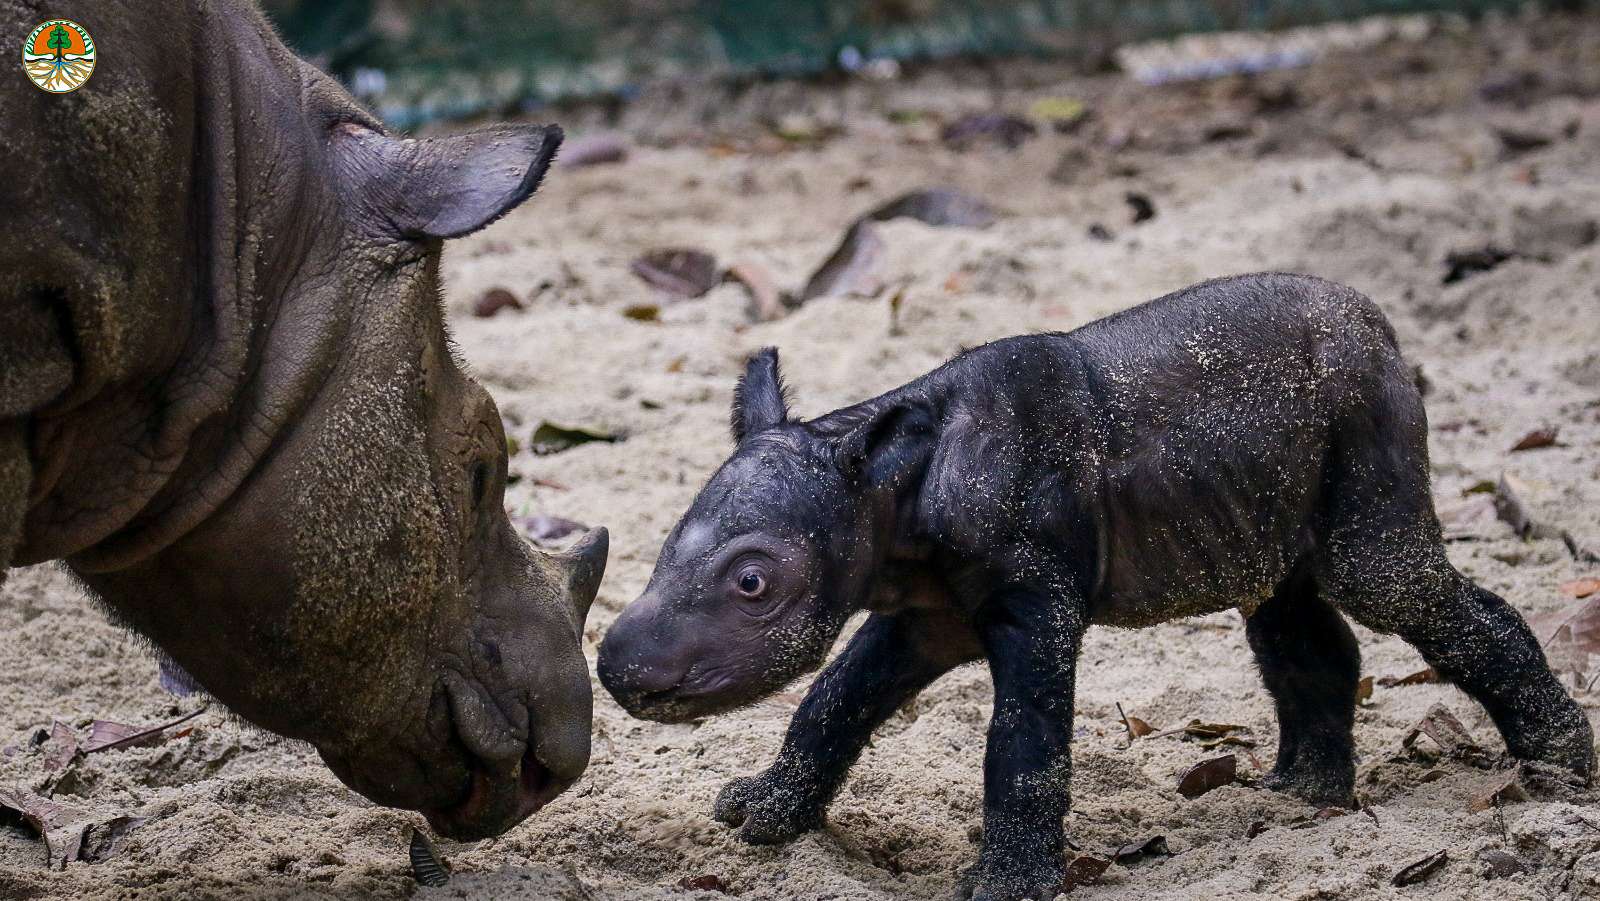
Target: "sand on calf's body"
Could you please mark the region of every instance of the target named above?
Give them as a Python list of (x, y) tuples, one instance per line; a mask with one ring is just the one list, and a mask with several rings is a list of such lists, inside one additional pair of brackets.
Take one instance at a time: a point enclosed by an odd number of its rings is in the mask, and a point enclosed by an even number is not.
[[(1029, 63), (1001, 69), (1001, 106), (1022, 111), (1040, 97), (1079, 97), (1095, 115), (1071, 134), (1044, 133), (1012, 152), (983, 146), (956, 154), (904, 109), (950, 116), (993, 106), (994, 85), (956, 69), (838, 91), (777, 84), (722, 104), (710, 138), (693, 104), (630, 109), (622, 131), (649, 139), (618, 165), (556, 172), (530, 205), (445, 253), (453, 331), (520, 442), (507, 501), (517, 514), (548, 513), (612, 528), (612, 563), (589, 622), (586, 652), (645, 583), (662, 539), (728, 449), (726, 406), (744, 355), (779, 344), (802, 415), (813, 415), (913, 379), (964, 347), (1012, 333), (1069, 328), (1210, 276), (1266, 269), (1308, 272), (1352, 285), (1380, 303), (1427, 380), (1435, 490), (1458, 567), (1530, 616), (1572, 605), (1556, 586), (1598, 572), (1551, 538), (1521, 542), (1467, 489), (1510, 472), (1543, 522), (1600, 543), (1600, 253), (1591, 222), (1600, 211), (1600, 22), (1549, 19), (1454, 29), (1290, 72), (1152, 89)], [(1080, 664), (1072, 838), (1095, 853), (1163, 834), (1175, 856), (1114, 866), (1082, 897), (1382, 898), (1403, 866), (1443, 849), (1450, 860), (1418, 890), (1439, 898), (1544, 898), (1600, 893), (1600, 797), (1592, 792), (1472, 809), (1501, 773), (1402, 753), (1401, 738), (1435, 704), (1446, 704), (1487, 748), (1501, 747), (1482, 710), (1449, 686), (1378, 687), (1357, 714), (1358, 794), (1370, 812), (1323, 819), (1290, 798), (1232, 785), (1187, 801), (1176, 792), (1178, 774), (1208, 756), (1235, 751), (1246, 776), (1272, 763), (1277, 727), (1235, 613), (1132, 631), (1092, 630)], [(41, 842), (0, 826), (0, 898), (399, 896), (413, 892), (404, 851), (415, 815), (374, 807), (341, 787), (310, 750), (206, 712), (167, 743), (93, 755), (51, 773), (27, 738), (52, 721), (158, 723), (200, 706), (160, 690), (155, 659), (48, 566), (13, 572), (0, 594), (0, 633), (8, 636), (0, 742), (25, 748), (0, 760), (0, 785), (43, 789), (100, 817), (144, 816), (108, 861), (45, 871)], [(743, 846), (708, 814), (723, 782), (766, 766), (799, 697), (786, 693), (733, 715), (673, 727), (630, 720), (597, 684), (593, 763), (582, 780), (537, 817), (491, 844), (440, 846), (457, 876), (427, 897), (681, 897), (680, 879), (711, 876), (743, 898), (942, 898), (976, 855), (990, 680), (977, 665), (943, 678), (883, 726), (831, 809), (829, 827), (781, 848)], [(876, 298), (822, 298), (775, 322), (751, 324), (743, 287), (723, 283), (699, 300), (666, 302), (628, 270), (630, 259), (653, 246), (694, 245), (798, 288), (856, 216), (907, 189), (958, 186), (1007, 213), (983, 231), (886, 222)], [(1116, 704), (1163, 730), (1196, 720), (1247, 725), (1253, 746), (1206, 749), (1173, 736), (1127, 741)], [(845, 117), (845, 133), (813, 146), (782, 145), (758, 124), (769, 108)], [(621, 432), (627, 440), (535, 457), (527, 438), (541, 420)], [(1360, 630), (1364, 675), (1400, 677), (1423, 667), (1408, 645)], [(472, 301), (495, 285), (511, 289), (525, 308), (474, 319)], [(1510, 454), (1523, 434), (1557, 425), (1557, 446)], [(1489, 880), (1494, 850), (1514, 854), (1521, 870)], [(1129, 193), (1148, 199), (1155, 216), (1134, 225)], [(1592, 720), (1600, 720), (1600, 689), (1576, 692)], [(627, 318), (624, 308), (658, 304), (658, 322)]]

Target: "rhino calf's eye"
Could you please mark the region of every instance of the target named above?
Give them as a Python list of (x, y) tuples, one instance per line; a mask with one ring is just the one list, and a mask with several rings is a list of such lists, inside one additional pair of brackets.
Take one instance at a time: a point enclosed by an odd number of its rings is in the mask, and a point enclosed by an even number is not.
[(752, 568), (742, 572), (738, 582), (738, 588), (743, 595), (752, 598), (758, 597), (766, 592), (767, 584), (766, 577), (757, 569)]

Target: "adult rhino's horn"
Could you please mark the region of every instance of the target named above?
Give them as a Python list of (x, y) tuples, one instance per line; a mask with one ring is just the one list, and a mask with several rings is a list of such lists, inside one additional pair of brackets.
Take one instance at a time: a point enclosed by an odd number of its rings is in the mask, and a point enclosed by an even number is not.
[(601, 527), (590, 530), (573, 547), (552, 556), (566, 569), (570, 602), (577, 622), (581, 626), (596, 595), (606, 567), (609, 547), (609, 537), (606, 529)]
[(564, 137), (559, 126), (501, 126), (454, 136), (419, 140), (397, 138), (355, 122), (343, 122), (333, 128), (332, 152), (346, 190), (346, 198), (362, 224), (375, 234), (403, 239), (454, 238), (476, 231), (504, 215), (532, 195), (550, 166)]

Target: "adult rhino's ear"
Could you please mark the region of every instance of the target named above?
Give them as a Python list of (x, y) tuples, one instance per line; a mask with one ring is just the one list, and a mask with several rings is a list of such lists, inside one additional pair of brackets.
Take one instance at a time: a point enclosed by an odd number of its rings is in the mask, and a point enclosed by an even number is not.
[(393, 137), (358, 123), (345, 121), (333, 127), (333, 154), (351, 205), (379, 234), (408, 239), (459, 237), (482, 228), (516, 207), (535, 191), (552, 162), (564, 136), (558, 126), (501, 126), (455, 136), (416, 140)]
[(921, 400), (905, 399), (894, 402), (871, 415), (839, 438), (835, 451), (836, 464), (847, 480), (859, 485), (896, 490), (923, 471), (935, 443), (935, 421), (931, 411)]
[(788, 414), (788, 390), (783, 381), (776, 348), (766, 347), (748, 359), (745, 372), (735, 387), (730, 418), (734, 440), (741, 444), (746, 437), (786, 421)]

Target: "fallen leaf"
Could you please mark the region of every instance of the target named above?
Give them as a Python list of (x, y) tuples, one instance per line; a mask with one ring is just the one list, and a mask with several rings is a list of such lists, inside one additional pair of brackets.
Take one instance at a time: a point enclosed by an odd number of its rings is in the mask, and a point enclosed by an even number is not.
[(1373, 695), (1374, 689), (1374, 678), (1371, 676), (1366, 676), (1359, 679), (1356, 691), (1356, 700), (1358, 704), (1370, 700)]
[(751, 262), (739, 262), (730, 266), (725, 273), (725, 279), (740, 285), (746, 290), (749, 300), (747, 311), (750, 318), (758, 322), (772, 321), (783, 317), (790, 311), (770, 275), (761, 267)]
[(538, 544), (553, 544), (573, 534), (588, 531), (588, 526), (569, 519), (543, 514), (537, 514), (520, 519), (519, 524), (531, 540)]
[(1529, 795), (1520, 782), (1515, 772), (1509, 772), (1495, 779), (1487, 789), (1475, 795), (1469, 802), (1467, 809), (1471, 812), (1478, 812), (1506, 804), (1529, 800)]
[(1526, 865), (1515, 855), (1499, 849), (1486, 848), (1478, 852), (1477, 859), (1484, 867), (1484, 875), (1489, 879), (1505, 878), (1526, 872)]
[(569, 427), (543, 420), (535, 429), (530, 438), (530, 450), (537, 455), (552, 455), (590, 442), (616, 443), (621, 440), (621, 436), (586, 427)]
[(137, 727), (105, 720), (96, 720), (91, 726), (90, 737), (82, 749), (85, 755), (105, 751), (120, 750), (142, 744), (153, 744), (161, 740), (164, 732), (172, 727), (191, 720), (205, 712), (208, 708), (203, 706), (187, 714), (165, 723), (147, 727)]
[(1495, 133), (1509, 154), (1513, 156), (1549, 146), (1553, 142), (1553, 138), (1549, 135), (1533, 131), (1513, 128), (1497, 128)]
[(47, 772), (57, 770), (66, 766), (79, 752), (79, 745), (76, 731), (61, 721), (53, 721), (47, 745), (44, 767)]
[(695, 877), (683, 877), (678, 882), (678, 887), (692, 891), (714, 891), (726, 894), (730, 893), (726, 883), (721, 877), (714, 874), (708, 874)]
[(628, 147), (623, 137), (613, 134), (596, 134), (568, 140), (563, 145), (558, 159), (561, 167), (570, 169), (620, 163), (628, 159)]
[(1402, 747), (1409, 750), (1413, 747), (1420, 736), (1426, 735), (1448, 756), (1476, 763), (1483, 763), (1488, 757), (1465, 727), (1447, 707), (1435, 703), (1402, 740)]
[(485, 291), (474, 303), (472, 310), (473, 315), (480, 318), (487, 318), (495, 315), (500, 311), (507, 308), (521, 310), (523, 306), (520, 300), (510, 291), (501, 287), (494, 287)]
[(1237, 782), (1237, 759), (1235, 755), (1229, 754), (1200, 762), (1186, 771), (1180, 779), (1177, 789), (1179, 793), (1186, 798), (1193, 799), (1214, 789)]
[(1346, 816), (1354, 811), (1347, 808), (1330, 806), (1321, 808), (1316, 811), (1310, 816), (1294, 824), (1290, 828), (1298, 830), (1313, 828), (1329, 820)]
[(1510, 447), (1509, 452), (1518, 452), (1549, 447), (1556, 445), (1559, 432), (1559, 427), (1549, 427), (1532, 430), (1526, 434)]
[(985, 228), (993, 224), (997, 218), (993, 209), (983, 200), (956, 190), (941, 188), (914, 190), (877, 207), (864, 218), (879, 222), (902, 218), (911, 218), (934, 227), (952, 227)]
[(1150, 735), (1155, 731), (1149, 723), (1140, 718), (1128, 715), (1124, 712), (1119, 701), (1116, 706), (1129, 737), (1130, 741)]
[(427, 837), (413, 826), (409, 846), (409, 857), (414, 880), (420, 885), (433, 887), (442, 886), (448, 883), (450, 876), (448, 869)]
[(687, 299), (701, 297), (721, 281), (722, 275), (714, 256), (703, 251), (686, 248), (664, 248), (648, 251), (631, 262), (630, 269), (634, 274), (652, 286), (678, 298)]
[(1570, 597), (1576, 599), (1582, 599), (1600, 591), (1600, 579), (1591, 577), (1565, 582), (1558, 585), (1558, 590)]
[(82, 834), (79, 858), (88, 863), (100, 863), (112, 858), (122, 850), (129, 834), (146, 822), (148, 818), (123, 815), (119, 815), (100, 823), (91, 823)]
[(819, 297), (871, 294), (880, 285), (876, 272), (885, 251), (885, 245), (872, 220), (860, 220), (849, 229), (838, 247), (806, 283), (799, 296), (799, 302), (804, 303)]
[(1437, 671), (1430, 667), (1400, 677), (1386, 676), (1376, 679), (1376, 685), (1384, 687), (1398, 687), (1425, 684), (1434, 684), (1440, 681)]
[(1393, 885), (1400, 887), (1408, 886), (1424, 881), (1444, 866), (1448, 860), (1448, 854), (1446, 850), (1440, 850), (1405, 866), (1395, 874), (1391, 881)]
[(1029, 108), (1029, 115), (1032, 119), (1047, 123), (1057, 132), (1069, 132), (1082, 123), (1089, 113), (1087, 105), (1081, 100), (1075, 97), (1044, 97), (1033, 102)]
[(1165, 856), (1172, 856), (1165, 835), (1156, 835), (1143, 840), (1124, 844), (1115, 851), (1112, 856), (1116, 863), (1126, 866), (1150, 857)]
[(1475, 275), (1490, 271), (1514, 257), (1512, 253), (1493, 246), (1487, 246), (1482, 248), (1453, 251), (1445, 255), (1446, 273), (1442, 278), (1442, 284), (1448, 285), (1463, 281)]
[(1008, 149), (1015, 149), (1038, 135), (1038, 128), (1032, 121), (1016, 116), (999, 113), (975, 113), (960, 117), (943, 128), (940, 137), (947, 146), (959, 151), (971, 149), (982, 143), (991, 142)]
[(1235, 732), (1249, 732), (1249, 727), (1237, 724), (1208, 723), (1195, 719), (1183, 726), (1154, 734), (1152, 738), (1157, 738), (1178, 735), (1185, 740), (1204, 741), (1211, 741), (1224, 738)]
[(1157, 214), (1153, 203), (1147, 195), (1135, 192), (1127, 192), (1124, 199), (1132, 211), (1132, 224), (1138, 224), (1153, 219)]
[(1574, 604), (1568, 609), (1529, 618), (1529, 622), (1541, 639), (1541, 643), (1548, 650), (1553, 646), (1561, 646), (1587, 654), (1600, 654), (1600, 595), (1592, 595), (1580, 603)]
[(1079, 854), (1068, 863), (1064, 871), (1061, 891), (1069, 893), (1077, 887), (1095, 883), (1111, 865), (1111, 859), (1089, 854)]
[(57, 802), (18, 788), (0, 788), (0, 823), (27, 827), (44, 841), (47, 867), (57, 869), (79, 858), (88, 815), (84, 810)]
[(655, 304), (634, 304), (624, 308), (622, 312), (625, 317), (639, 322), (658, 322), (660, 317), (660, 306)]

